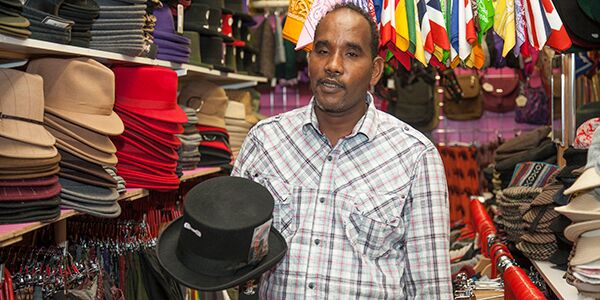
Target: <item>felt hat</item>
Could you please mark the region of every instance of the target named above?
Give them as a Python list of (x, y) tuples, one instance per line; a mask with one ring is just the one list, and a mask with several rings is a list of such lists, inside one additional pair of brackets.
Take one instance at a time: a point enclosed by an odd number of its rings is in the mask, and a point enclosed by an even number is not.
[(48, 176), (31, 179), (27, 179), (5, 180), (0, 180), (0, 187), (11, 187), (28, 186), (32, 187), (41, 186), (47, 186), (52, 185), (58, 183), (58, 177), (53, 175), (52, 176)]
[(110, 153), (116, 153), (116, 148), (108, 136), (96, 132), (77, 125), (52, 114), (46, 114), (44, 118), (47, 127), (49, 127), (81, 142), (99, 151)]
[(61, 132), (57, 131), (50, 127), (46, 127), (57, 139), (56, 147), (88, 161), (101, 165), (116, 165), (117, 159), (114, 153), (103, 152), (93, 148)]
[(204, 125), (225, 128), (225, 115), (228, 103), (228, 99), (224, 89), (217, 85), (207, 81), (197, 81), (186, 83), (182, 88), (178, 99), (179, 103), (197, 110), (198, 123)]
[[(259, 184), (244, 178), (226, 176), (209, 179), (197, 185), (185, 196), (183, 216), (170, 223), (159, 237), (157, 250), (160, 263), (171, 276), (184, 285), (200, 290), (209, 291), (223, 290), (241, 284), (250, 279), (257, 277), (277, 264), (283, 257), (287, 250), (286, 242), (279, 232), (272, 227), (274, 200), (268, 190)], [(234, 210), (230, 207), (241, 207), (244, 209)]]
[(596, 130), (592, 138), (591, 145), (588, 151), (587, 162), (585, 167), (585, 171), (580, 175), (572, 186), (565, 190), (564, 194), (571, 194), (577, 191), (585, 190), (586, 189), (595, 188), (600, 186), (600, 130)]
[(124, 129), (122, 121), (113, 111), (115, 88), (115, 78), (111, 70), (92, 59), (84, 58), (61, 59), (57, 58), (44, 58), (31, 61), (28, 66), (27, 72), (40, 75), (44, 80), (45, 111), (58, 116), (73, 123), (99, 133), (109, 135), (117, 135), (122, 133)]
[(0, 156), (2, 157), (24, 159), (46, 159), (55, 157), (57, 154), (57, 149), (53, 146), (38, 146), (6, 138), (0, 136)]

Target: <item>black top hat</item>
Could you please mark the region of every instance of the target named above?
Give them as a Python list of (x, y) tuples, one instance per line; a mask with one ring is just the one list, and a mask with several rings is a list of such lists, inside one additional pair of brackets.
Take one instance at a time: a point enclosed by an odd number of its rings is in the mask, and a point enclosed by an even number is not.
[(226, 72), (233, 72), (236, 71), (232, 69), (225, 64), (225, 58), (226, 50), (222, 38), (218, 36), (209, 36), (201, 35), (200, 38), (201, 52), (202, 62), (212, 65), (214, 69)]
[(248, 14), (244, 12), (243, 4), (242, 1), (244, 0), (229, 0), (225, 1), (225, 7), (230, 10), (234, 12), (232, 13), (237, 17), (238, 17), (244, 22), (250, 23), (250, 25), (256, 24), (255, 23), (255, 22), (251, 15)]
[(236, 286), (256, 277), (272, 267), (282, 259), (287, 250), (287, 245), (280, 233), (271, 226), (274, 199), (267, 189), (255, 182), (244, 178), (223, 176), (207, 180), (194, 187), (186, 196), (184, 202), (184, 215), (167, 226), (159, 238), (157, 250), (160, 263), (173, 277), (185, 286), (205, 291), (216, 291)]

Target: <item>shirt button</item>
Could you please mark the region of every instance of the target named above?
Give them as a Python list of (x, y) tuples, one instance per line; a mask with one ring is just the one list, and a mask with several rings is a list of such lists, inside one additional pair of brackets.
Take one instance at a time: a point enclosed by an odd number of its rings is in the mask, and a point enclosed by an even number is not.
[(315, 287), (314, 282), (313, 284), (312, 282), (308, 284), (308, 286), (310, 289), (314, 289), (314, 285)]
[(404, 126), (403, 129), (405, 131), (409, 131), (409, 127), (408, 126)]
[(325, 202), (325, 198), (323, 197), (322, 196), (319, 200), (320, 203), (324, 203)]
[(331, 156), (327, 156), (327, 160), (330, 161), (334, 160), (333, 159), (333, 157)]
[(321, 239), (315, 239), (314, 241), (315, 245), (319, 245), (321, 241), (319, 240)]

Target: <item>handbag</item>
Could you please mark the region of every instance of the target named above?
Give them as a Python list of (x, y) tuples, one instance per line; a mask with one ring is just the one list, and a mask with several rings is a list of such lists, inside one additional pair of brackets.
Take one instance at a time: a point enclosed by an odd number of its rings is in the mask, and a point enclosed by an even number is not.
[(498, 113), (503, 113), (515, 110), (515, 100), (519, 94), (519, 77), (515, 70), (510, 68), (501, 68), (499, 69), (487, 69), (482, 78), (482, 85), (481, 83), (484, 99), (484, 109), (490, 111)]
[(394, 77), (396, 89), (396, 102), (388, 109), (394, 116), (421, 131), (430, 131), (437, 126), (436, 118), (435, 95), (434, 91), (435, 87), (435, 78), (430, 72), (423, 70), (417, 71), (413, 67), (413, 72), (407, 74), (403, 72)]
[(550, 123), (550, 102), (545, 92), (542, 82), (540, 72), (536, 69), (529, 78), (520, 96), (516, 99), (515, 120), (518, 123), (524, 123), (540, 125), (545, 125)]
[[(483, 109), (481, 91), (481, 86), (477, 74), (475, 73), (460, 75), (456, 76), (451, 69), (444, 72), (443, 80), (444, 92), (444, 103), (443, 108), (444, 114), (448, 119), (455, 120), (468, 120), (479, 119), (483, 113)], [(457, 90), (455, 86), (453, 76), (460, 89), (460, 94), (457, 94)]]

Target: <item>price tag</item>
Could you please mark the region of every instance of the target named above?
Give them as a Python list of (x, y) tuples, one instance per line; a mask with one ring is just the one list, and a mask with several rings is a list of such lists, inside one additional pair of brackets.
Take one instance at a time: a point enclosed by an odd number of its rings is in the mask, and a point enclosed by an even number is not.
[(183, 34), (184, 28), (184, 8), (182, 4), (178, 4), (177, 7), (177, 33), (182, 34)]

